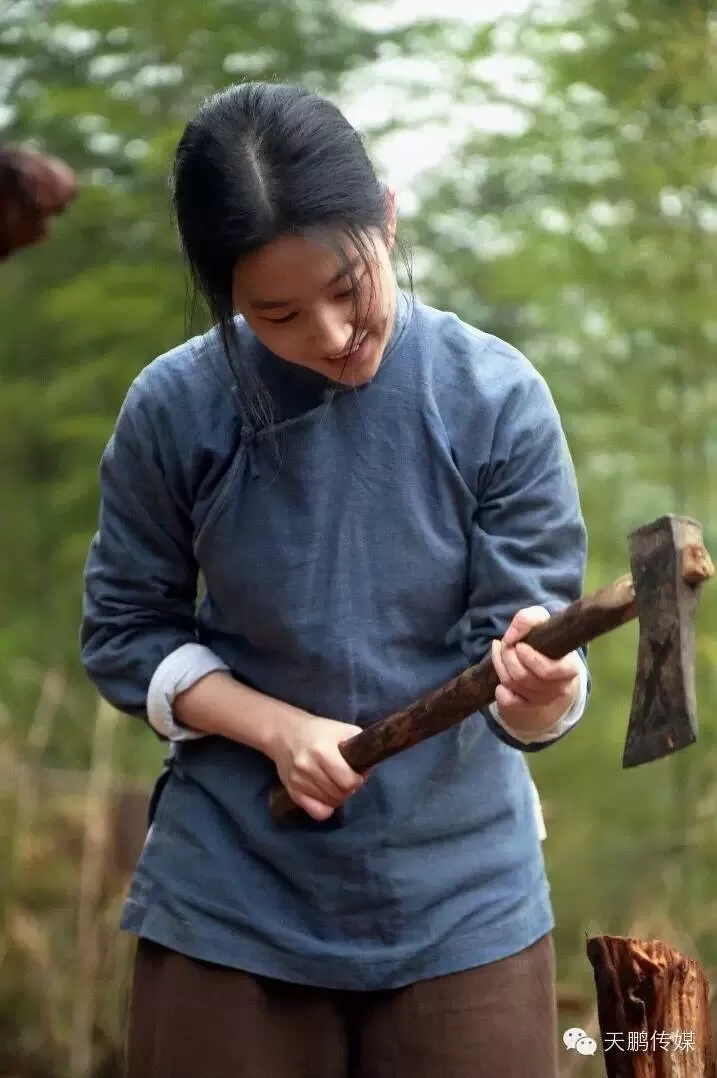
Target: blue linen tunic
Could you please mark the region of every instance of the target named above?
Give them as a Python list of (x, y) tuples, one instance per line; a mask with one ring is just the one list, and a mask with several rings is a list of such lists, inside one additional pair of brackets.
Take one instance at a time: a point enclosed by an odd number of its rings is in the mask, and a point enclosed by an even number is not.
[[(101, 694), (128, 715), (146, 716), (147, 690), (158, 665), (178, 648), (195, 641), (212, 649), (240, 681), (310, 712), (363, 726), (411, 703), (483, 656), (520, 607), (539, 603), (555, 611), (581, 594), (587, 541), (570, 454), (552, 398), (543, 378), (519, 350), (400, 292), (394, 331), (379, 369), (370, 384), (334, 392), (326, 378), (273, 357), (237, 318), (238, 359), (265, 380), (276, 410), (269, 428), (253, 422), (241, 381), (233, 377), (216, 330), (188, 341), (147, 365), (131, 385), (102, 460), (100, 523), (88, 553), (81, 634), (82, 661)], [(525, 752), (545, 747), (513, 741), (486, 711), (380, 765), (363, 788), (344, 804), (337, 827), (309, 823), (279, 828), (270, 817), (267, 798), (277, 774), (271, 761), (255, 750), (215, 736), (173, 744), (153, 801), (151, 826), (124, 905), (122, 927), (195, 957), (286, 980), (344, 989), (383, 989), (489, 962), (522, 949), (553, 927), (553, 917)], [(197, 604), (198, 574), (206, 590)]]

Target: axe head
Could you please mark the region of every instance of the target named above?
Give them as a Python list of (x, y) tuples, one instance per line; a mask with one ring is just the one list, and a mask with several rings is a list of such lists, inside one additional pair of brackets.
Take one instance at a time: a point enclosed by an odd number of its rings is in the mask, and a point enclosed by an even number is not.
[(636, 677), (623, 759), (623, 768), (632, 767), (668, 756), (694, 743), (699, 737), (695, 693), (694, 618), (701, 584), (715, 572), (702, 541), (702, 526), (688, 517), (665, 516), (631, 533), (628, 540), (632, 575), (639, 620), (639, 642)]

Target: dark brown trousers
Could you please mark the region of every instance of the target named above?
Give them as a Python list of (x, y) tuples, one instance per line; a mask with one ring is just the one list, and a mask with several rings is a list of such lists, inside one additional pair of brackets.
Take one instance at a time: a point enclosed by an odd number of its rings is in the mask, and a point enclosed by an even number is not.
[(480, 968), (422, 982), (398, 990), (366, 993), (339, 992), (294, 986), (192, 960), (143, 940), (138, 946), (132, 990), (127, 1050), (127, 1078), (557, 1078), (557, 1024), (554, 984), (554, 948), (550, 934), (519, 954)]

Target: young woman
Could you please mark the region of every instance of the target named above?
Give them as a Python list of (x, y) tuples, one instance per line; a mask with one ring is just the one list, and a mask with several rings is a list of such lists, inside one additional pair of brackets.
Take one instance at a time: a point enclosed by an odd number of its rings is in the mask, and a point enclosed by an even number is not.
[[(184, 252), (214, 318), (214, 328), (149, 363), (130, 387), (102, 461), (100, 518), (86, 566), (81, 648), (85, 668), (105, 698), (126, 713), (144, 716), (172, 750), (153, 798), (149, 833), (124, 907), (123, 928), (139, 937), (130, 1008), (128, 1075), (146, 1078), (555, 1078), (557, 1048), (551, 908), (527, 756), (563, 736), (584, 711), (589, 677), (581, 654), (550, 662), (520, 642), (530, 627), (580, 594), (587, 548), (573, 469), (549, 389), (525, 357), (506, 343), (407, 296), (393, 277), (396, 200), (377, 178), (356, 132), (333, 105), (298, 87), (247, 83), (209, 99), (189, 124), (178, 147), (174, 181), (176, 215)], [(439, 686), (491, 650), (501, 682), (492, 708), (359, 776), (346, 764), (338, 746), (362, 728)], [(267, 797), (278, 776), (303, 812), (289, 828), (272, 821)]]

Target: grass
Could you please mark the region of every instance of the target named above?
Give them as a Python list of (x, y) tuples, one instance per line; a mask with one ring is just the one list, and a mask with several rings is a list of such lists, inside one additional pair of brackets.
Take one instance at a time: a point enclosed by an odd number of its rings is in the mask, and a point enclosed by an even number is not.
[(131, 959), (131, 940), (117, 932), (119, 910), (127, 880), (113, 863), (110, 827), (118, 788), (113, 770), (113, 745), (118, 715), (101, 701), (95, 715), (91, 767), (85, 774), (59, 772), (43, 766), (43, 759), (62, 700), (63, 685), (54, 673), (47, 673), (26, 738), (20, 745), (7, 738), (0, 745), (0, 773), (7, 777), (1, 797), (3, 863), (9, 867), (0, 887), (0, 963), (3, 973), (0, 989), (0, 1077), (12, 1078), (120, 1078), (125, 1004)]

